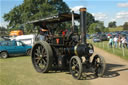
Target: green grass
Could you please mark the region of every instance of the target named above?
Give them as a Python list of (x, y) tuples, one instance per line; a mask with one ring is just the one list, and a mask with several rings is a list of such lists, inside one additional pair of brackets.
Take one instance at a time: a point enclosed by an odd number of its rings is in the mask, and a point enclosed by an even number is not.
[(27, 56), (23, 57), (16, 57), (4, 59), (0, 59), (0, 85), (88, 85), (88, 82), (86, 80), (78, 81), (80, 80), (76, 80), (70, 75), (66, 73), (68, 72), (58, 72), (44, 73), (46, 74), (36, 72), (31, 62), (31, 58)]
[(123, 31), (123, 27), (117, 27), (113, 28), (109, 28), (109, 32), (121, 31)]
[[(119, 48), (113, 48), (115, 47), (111, 48), (108, 46), (108, 41), (101, 42), (97, 42), (95, 43), (91, 41), (93, 40), (89, 40), (87, 41), (93, 44), (93, 45), (104, 50), (108, 52), (116, 55), (121, 57), (122, 58), (126, 59), (127, 61), (128, 59), (128, 49), (126, 48), (121, 48), (117, 47)], [(123, 55), (123, 51), (124, 49), (124, 54), (126, 55)]]

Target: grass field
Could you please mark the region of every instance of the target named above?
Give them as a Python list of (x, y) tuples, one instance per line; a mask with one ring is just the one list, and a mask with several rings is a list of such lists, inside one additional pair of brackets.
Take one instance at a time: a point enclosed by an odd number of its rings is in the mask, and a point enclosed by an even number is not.
[(113, 48), (115, 47), (111, 48), (108, 46), (108, 41), (98, 42), (94, 43), (92, 40), (88, 40), (88, 42), (92, 43), (93, 45), (102, 49), (108, 52), (116, 55), (121, 57), (122, 58), (126, 59), (127, 61), (128, 59), (128, 49), (126, 48), (121, 48), (117, 47), (119, 48)]
[(109, 32), (121, 31), (123, 31), (123, 27), (118, 27), (114, 28), (109, 28)]
[(4, 59), (0, 59), (0, 85), (88, 85), (88, 81), (84, 80), (80, 81), (82, 80), (76, 80), (68, 73), (70, 72), (53, 72), (47, 73), (45, 74), (36, 72), (32, 65), (31, 60), (31, 58), (27, 56), (23, 56), (25, 57), (16, 57)]

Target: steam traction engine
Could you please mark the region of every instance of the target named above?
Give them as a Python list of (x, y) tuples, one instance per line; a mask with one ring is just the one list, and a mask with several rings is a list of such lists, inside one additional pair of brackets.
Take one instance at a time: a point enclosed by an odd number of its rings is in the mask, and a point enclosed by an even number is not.
[(56, 33), (50, 31), (54, 29), (50, 29), (47, 31), (49, 31), (47, 35), (44, 35), (45, 39), (44, 41), (36, 41), (32, 49), (32, 55), (31, 53), (32, 61), (33, 65), (37, 72), (44, 73), (57, 69), (60, 70), (69, 70), (72, 75), (75, 79), (81, 79), (83, 71), (85, 73), (90, 71), (89, 69), (94, 70), (90, 72), (94, 72), (96, 75), (97, 76), (102, 76), (104, 72), (105, 68), (105, 64), (103, 56), (95, 55), (92, 60), (90, 58), (94, 52), (93, 46), (90, 44), (86, 42), (86, 26), (85, 22), (86, 18), (86, 8), (81, 8), (80, 11), (80, 15), (78, 14), (73, 13), (71, 14), (61, 14), (58, 16), (51, 17), (44, 19), (33, 21), (29, 23), (33, 23), (36, 26), (42, 26), (42, 23), (51, 24), (63, 22), (68, 21), (74, 21), (74, 19), (79, 19), (80, 17), (80, 27), (81, 31), (80, 40), (79, 40), (76, 38), (80, 36), (78, 34), (74, 32), (74, 28), (71, 32), (64, 36), (62, 35), (56, 35)]

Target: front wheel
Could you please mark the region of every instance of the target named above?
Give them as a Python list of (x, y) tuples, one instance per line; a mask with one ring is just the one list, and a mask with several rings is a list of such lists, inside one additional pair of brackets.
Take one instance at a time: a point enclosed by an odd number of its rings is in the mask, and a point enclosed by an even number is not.
[(95, 55), (93, 61), (92, 62), (93, 66), (95, 69), (95, 73), (97, 77), (102, 77), (104, 73), (106, 66), (104, 57), (103, 57), (99, 55)]
[(1, 58), (5, 58), (4, 59), (8, 57), (8, 53), (6, 52), (1, 52), (0, 54)]
[(77, 56), (73, 56), (70, 60), (70, 65), (69, 63), (70, 67), (70, 71), (73, 77), (78, 80), (81, 78), (82, 74), (82, 64), (81, 59)]

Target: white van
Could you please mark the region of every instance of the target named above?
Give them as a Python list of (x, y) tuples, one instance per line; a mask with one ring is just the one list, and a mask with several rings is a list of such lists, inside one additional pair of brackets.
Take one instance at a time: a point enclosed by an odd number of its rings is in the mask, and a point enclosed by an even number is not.
[[(19, 40), (28, 45), (34, 46), (33, 45), (35, 41), (35, 39), (37, 36), (36, 34), (31, 34), (29, 35), (24, 35), (18, 36), (14, 39), (17, 40)], [(44, 40), (44, 36), (40, 35), (38, 35), (38, 41), (39, 40)]]

